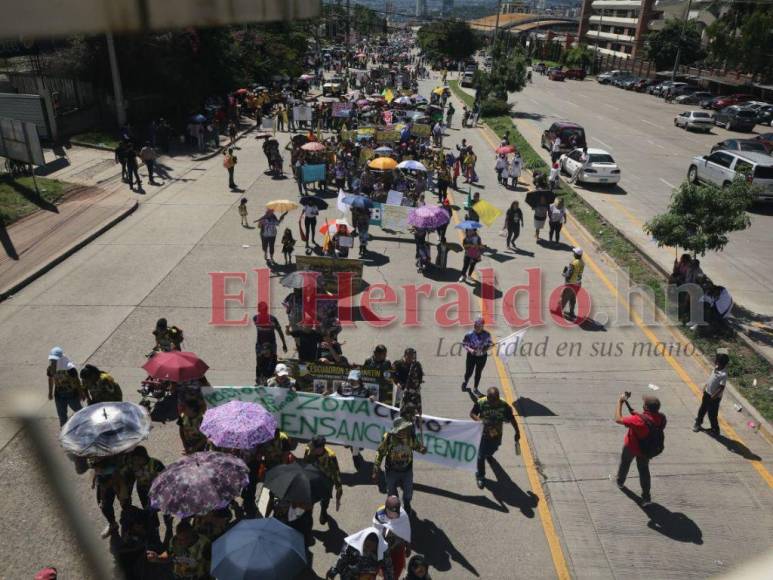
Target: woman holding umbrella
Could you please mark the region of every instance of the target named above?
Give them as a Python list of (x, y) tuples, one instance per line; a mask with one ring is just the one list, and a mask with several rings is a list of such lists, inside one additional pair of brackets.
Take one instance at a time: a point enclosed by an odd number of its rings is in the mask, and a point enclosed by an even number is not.
[[(481, 259), (482, 252), (485, 247), (482, 243), (481, 239), (477, 232), (477, 228), (466, 228), (463, 243), (464, 253), (463, 268), (458, 282), (466, 282), (468, 275), (472, 276), (475, 266)], [(475, 222), (468, 222), (468, 224), (474, 224), (481, 226)]]

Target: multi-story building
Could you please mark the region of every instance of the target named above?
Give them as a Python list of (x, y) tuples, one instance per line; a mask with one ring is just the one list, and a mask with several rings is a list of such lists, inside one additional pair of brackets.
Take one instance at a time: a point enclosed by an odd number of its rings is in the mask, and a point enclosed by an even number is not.
[(416, 0), (416, 10), (415, 17), (423, 17), (427, 15), (427, 0)]
[(500, 14), (529, 13), (532, 11), (529, 3), (522, 1), (517, 1), (506, 1), (501, 3), (500, 10)]
[(445, 16), (449, 15), (453, 10), (454, 6), (454, 0), (442, 0), (441, 11), (442, 15)]
[(596, 49), (599, 53), (616, 57), (631, 58), (641, 56), (645, 36), (649, 30), (650, 22), (656, 18), (658, 14), (655, 9), (656, 0), (583, 0), (578, 33), (580, 42)]

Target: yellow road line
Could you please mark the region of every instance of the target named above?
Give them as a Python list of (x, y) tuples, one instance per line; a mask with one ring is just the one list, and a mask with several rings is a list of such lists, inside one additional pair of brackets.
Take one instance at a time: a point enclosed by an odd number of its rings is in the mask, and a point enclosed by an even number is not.
[[(656, 345), (660, 342), (655, 335), (643, 322), (636, 312), (631, 310), (630, 306), (620, 295), (617, 289), (587, 252), (584, 259), (604, 284), (616, 300), (621, 303), (637, 326), (652, 344)], [(680, 363), (668, 353), (664, 353), (664, 358), (680, 378), (698, 398), (702, 398), (702, 389), (698, 387)], [(751, 460), (751, 464), (769, 486), (773, 488), (773, 477), (760, 460)], [(722, 428), (730, 437), (745, 446), (745, 442), (724, 418), (720, 416), (719, 421)], [(574, 246), (578, 246), (579, 242), (566, 230), (566, 235)], [(482, 134), (488, 143), (496, 150), (496, 146), (484, 130)], [(576, 227), (578, 222), (573, 218), (570, 219)], [(578, 227), (578, 232), (583, 230)]]
[[(515, 400), (514, 391), (509, 377), (503, 363), (497, 354), (493, 355), (505, 399), (512, 408), (521, 434), (521, 447), (522, 455), (532, 492), (537, 496), (537, 510), (546, 538), (554, 565), (558, 580), (569, 580), (571, 576), (551, 514), (529, 442), (527, 432), (522, 418), (513, 404)], [(485, 320), (486, 314), (486, 302), (482, 299), (482, 292), (480, 298), (482, 313)], [(460, 222), (457, 211), (453, 211), (451, 217), (457, 226)], [(449, 192), (448, 196), (452, 205), (456, 205), (453, 194)], [(464, 235), (459, 229), (458, 234), (463, 243)], [(492, 340), (496, 343), (496, 338), (492, 333)], [(477, 271), (474, 276), (480, 277)]]

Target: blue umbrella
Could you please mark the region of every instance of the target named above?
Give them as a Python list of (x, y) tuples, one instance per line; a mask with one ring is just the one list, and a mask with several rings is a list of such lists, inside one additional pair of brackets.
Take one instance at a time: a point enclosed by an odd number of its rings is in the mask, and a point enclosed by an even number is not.
[(274, 518), (242, 520), (212, 544), (210, 573), (216, 578), (226, 580), (260, 580), (270, 578), (295, 578), (307, 565), (304, 541), (302, 534)]
[(192, 121), (196, 123), (203, 123), (208, 119), (202, 114), (197, 114), (192, 117)]
[(359, 195), (345, 195), (342, 200), (344, 204), (352, 206), (353, 208), (364, 209), (370, 209), (374, 207), (373, 201), (369, 198)]
[(454, 227), (457, 229), (468, 230), (473, 229), (478, 230), (476, 229), (480, 229), (484, 226), (477, 221), (465, 220)]

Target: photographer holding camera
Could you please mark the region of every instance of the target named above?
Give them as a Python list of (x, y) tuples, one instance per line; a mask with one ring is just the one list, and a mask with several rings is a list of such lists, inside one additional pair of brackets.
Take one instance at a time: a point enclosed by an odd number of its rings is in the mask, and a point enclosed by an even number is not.
[[(626, 392), (619, 397), (616, 407), (615, 416), (615, 422), (628, 428), (624, 441), (624, 445), (617, 476), (617, 487), (623, 489), (631, 463), (635, 458), (642, 490), (640, 507), (646, 507), (651, 504), (649, 461), (661, 453), (664, 448), (664, 431), (666, 424), (666, 417), (659, 412), (660, 402), (658, 398), (647, 395), (643, 396), (643, 413), (635, 413), (628, 402), (631, 392)], [(630, 415), (625, 417), (622, 414), (623, 403), (628, 407)]]

